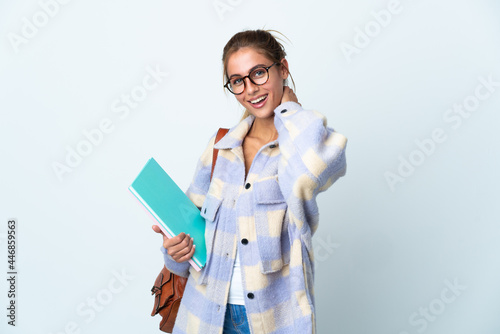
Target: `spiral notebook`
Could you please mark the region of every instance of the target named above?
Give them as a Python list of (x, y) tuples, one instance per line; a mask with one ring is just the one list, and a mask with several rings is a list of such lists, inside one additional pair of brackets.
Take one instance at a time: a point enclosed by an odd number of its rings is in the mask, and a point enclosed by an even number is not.
[(128, 188), (144, 207), (153, 217), (155, 222), (165, 234), (169, 238), (173, 237), (182, 232), (189, 234), (193, 239), (193, 244), (196, 245), (195, 251), (189, 262), (198, 272), (205, 266), (206, 262), (205, 227), (205, 219), (200, 215), (200, 211), (157, 162), (151, 157), (133, 182)]

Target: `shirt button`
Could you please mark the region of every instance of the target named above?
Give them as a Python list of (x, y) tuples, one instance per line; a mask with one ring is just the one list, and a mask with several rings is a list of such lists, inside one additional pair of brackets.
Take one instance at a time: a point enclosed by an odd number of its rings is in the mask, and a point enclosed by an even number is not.
[(249, 299), (253, 299), (254, 298), (254, 294), (252, 293), (248, 293), (247, 296)]
[(245, 238), (244, 237), (241, 241), (241, 242), (243, 245), (247, 245), (248, 244), (248, 240)]
[(220, 309), (220, 305), (219, 304), (217, 310), (219, 313)]
[(204, 214), (206, 214), (207, 209), (205, 207), (204, 211)]
[(250, 182), (249, 184), (248, 182), (245, 186), (246, 189), (249, 189), (251, 186)]
[(276, 147), (276, 145), (272, 144), (274, 145), (270, 145), (269, 148), (271, 148), (271, 149)]
[(283, 113), (284, 113), (288, 110), (286, 109), (284, 109), (280, 112)]

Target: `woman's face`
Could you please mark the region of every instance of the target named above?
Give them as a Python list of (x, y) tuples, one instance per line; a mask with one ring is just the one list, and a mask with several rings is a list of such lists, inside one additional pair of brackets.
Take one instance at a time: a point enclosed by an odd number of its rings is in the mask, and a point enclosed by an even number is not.
[[(283, 65), (274, 65), (269, 70), (269, 80), (264, 84), (259, 86), (254, 84), (247, 78), (245, 78), (245, 89), (242, 94), (235, 96), (239, 103), (257, 118), (266, 118), (274, 116), (274, 109), (280, 104), (283, 93), (283, 80), (287, 78), (288, 73)], [(228, 59), (227, 70), (228, 77), (235, 75), (242, 77), (247, 76), (252, 69), (257, 65), (261, 65), (267, 67), (274, 63), (266, 57), (251, 48), (245, 47), (232, 54)], [(281, 63), (288, 67), (287, 59), (283, 59)], [(256, 103), (251, 103), (261, 98), (265, 96), (265, 99)]]

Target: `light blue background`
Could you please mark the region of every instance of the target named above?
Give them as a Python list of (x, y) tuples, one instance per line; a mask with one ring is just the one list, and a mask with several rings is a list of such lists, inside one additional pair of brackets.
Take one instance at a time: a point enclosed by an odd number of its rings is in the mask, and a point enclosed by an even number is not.
[[(320, 226), (314, 240), (316, 263), (315, 285), (318, 333), (351, 334), (492, 334), (500, 332), (499, 207), (499, 86), (456, 130), (442, 118), (450, 107), (473, 95), (481, 77), (500, 82), (500, 6), (495, 0), (400, 1), (400, 12), (349, 61), (341, 51), (342, 42), (353, 44), (357, 29), (376, 22), (371, 12), (385, 10), (391, 1), (267, 1), (219, 0), (231, 8), (219, 15), (212, 1), (74, 1), (64, 4), (38, 33), (15, 51), (9, 39), (9, 33), (21, 34), (23, 16), (31, 20), (42, 9), (37, 1), (0, 2), (0, 157), (0, 267), (6, 268), (6, 227), (8, 218), (18, 218), (18, 326), (13, 329), (2, 315), (1, 333), (64, 333), (65, 326), (77, 326), (81, 333), (156, 333), (160, 318), (150, 316), (154, 298), (148, 293), (162, 265), (161, 238), (151, 230), (152, 222), (127, 189), (148, 158), (153, 156), (185, 190), (189, 184), (198, 158), (212, 133), (219, 127), (232, 127), (243, 113), (233, 96), (222, 91), (222, 49), (230, 37), (242, 29), (277, 29), (292, 41), (284, 43), (299, 100), (304, 107), (318, 110), (328, 117), (328, 124), (348, 138), (347, 175), (318, 197), (321, 212)], [(59, 180), (52, 166), (54, 162), (64, 163), (67, 145), (74, 149), (84, 138), (82, 131), (96, 128), (106, 118), (115, 126), (79, 165)], [(429, 138), (435, 128), (441, 128), (447, 136), (414, 172), (391, 190), (383, 174), (397, 171), (401, 156), (406, 159), (419, 148), (414, 141)], [(113, 111), (113, 103), (142, 83), (148, 66), (170, 74), (124, 119)], [(110, 297), (91, 320), (89, 299)], [(3, 278), (0, 282), (0, 305), (7, 305), (7, 284)], [(121, 270), (131, 277), (121, 285), (114, 277)], [(456, 296), (447, 287), (446, 281), (463, 286)], [(429, 320), (419, 314), (424, 308), (436, 311)], [(443, 295), (454, 302), (443, 303)]]

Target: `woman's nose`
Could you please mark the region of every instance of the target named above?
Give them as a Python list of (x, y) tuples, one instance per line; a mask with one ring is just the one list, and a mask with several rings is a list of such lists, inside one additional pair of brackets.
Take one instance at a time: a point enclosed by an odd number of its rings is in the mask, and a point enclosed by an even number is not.
[(247, 93), (251, 93), (250, 94), (258, 90), (258, 85), (255, 85), (248, 77), (246, 78), (245, 79), (245, 88), (247, 91)]

